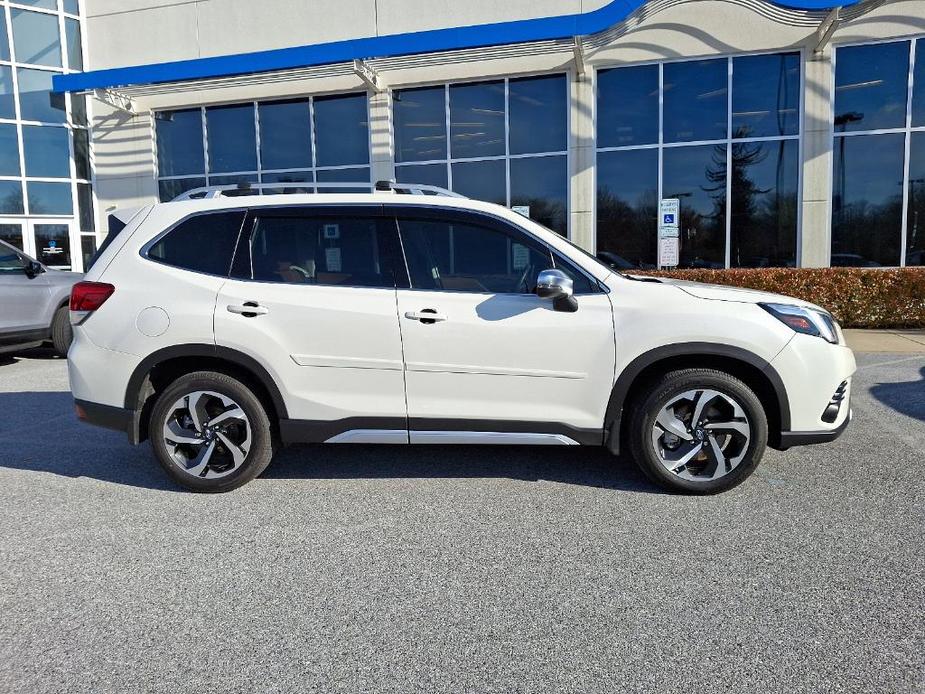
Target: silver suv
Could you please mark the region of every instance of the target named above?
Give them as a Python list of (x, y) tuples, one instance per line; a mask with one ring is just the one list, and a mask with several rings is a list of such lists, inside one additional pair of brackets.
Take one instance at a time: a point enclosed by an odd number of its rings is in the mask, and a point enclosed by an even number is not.
[(51, 270), (7, 243), (0, 241), (0, 297), (3, 303), (3, 309), (0, 313), (0, 353), (39, 345), (51, 340), (56, 351), (62, 356), (66, 355), (72, 339), (72, 333), (69, 319), (68, 302), (72, 286), (82, 278), (80, 273)]

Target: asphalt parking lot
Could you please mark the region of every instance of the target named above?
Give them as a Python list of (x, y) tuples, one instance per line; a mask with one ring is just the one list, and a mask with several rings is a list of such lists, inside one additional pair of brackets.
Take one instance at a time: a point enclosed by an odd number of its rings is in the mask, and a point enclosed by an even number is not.
[(718, 497), (696, 498), (665, 495), (647, 483), (631, 464), (591, 449), (305, 447), (285, 451), (261, 478), (232, 494), (204, 496), (182, 492), (168, 482), (145, 447), (131, 448), (121, 434), (82, 426), (72, 416), (65, 362), (38, 350), (0, 362), (0, 692), (417, 692), (593, 692), (640, 691), (921, 692), (925, 683), (925, 467), (925, 356), (860, 354), (854, 401), (855, 421), (843, 438), (828, 446), (770, 453), (747, 484)]

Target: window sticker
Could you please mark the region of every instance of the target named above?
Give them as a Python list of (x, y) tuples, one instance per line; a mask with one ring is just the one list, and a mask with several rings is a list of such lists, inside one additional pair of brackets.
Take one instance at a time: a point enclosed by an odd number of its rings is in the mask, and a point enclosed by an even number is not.
[(339, 224), (325, 224), (323, 228), (324, 230), (324, 238), (327, 240), (335, 240), (340, 238), (339, 228)]
[(325, 254), (326, 268), (328, 272), (342, 272), (341, 249), (337, 247), (325, 248)]
[(515, 243), (512, 246), (512, 256), (513, 268), (516, 270), (522, 270), (526, 268), (529, 263), (529, 251), (527, 247), (521, 244)]

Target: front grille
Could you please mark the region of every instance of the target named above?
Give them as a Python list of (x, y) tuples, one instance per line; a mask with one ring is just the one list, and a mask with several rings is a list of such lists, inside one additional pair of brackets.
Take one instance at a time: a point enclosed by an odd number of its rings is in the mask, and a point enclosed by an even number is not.
[(848, 380), (841, 382), (824, 411), (821, 418), (824, 423), (834, 423), (838, 417), (842, 403), (846, 397), (848, 386)]

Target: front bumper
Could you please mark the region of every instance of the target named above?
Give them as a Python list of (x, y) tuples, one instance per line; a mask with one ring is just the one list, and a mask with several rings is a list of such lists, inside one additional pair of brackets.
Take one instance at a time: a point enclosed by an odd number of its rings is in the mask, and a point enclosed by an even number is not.
[(831, 442), (839, 438), (847, 428), (853, 416), (853, 413), (850, 408), (850, 403), (848, 403), (848, 414), (840, 425), (834, 429), (830, 430), (801, 432), (799, 431), (787, 431), (781, 432), (778, 449), (785, 450), (791, 447), (796, 446), (810, 445)]

